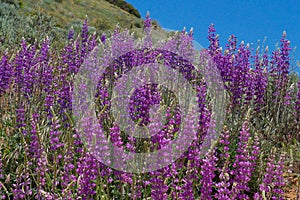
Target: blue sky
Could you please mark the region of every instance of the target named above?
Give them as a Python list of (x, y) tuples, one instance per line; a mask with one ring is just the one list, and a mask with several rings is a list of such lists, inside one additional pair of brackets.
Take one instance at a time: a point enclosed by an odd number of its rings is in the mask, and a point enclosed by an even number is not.
[(294, 64), (296, 60), (300, 60), (300, 2), (296, 1), (281, 1), (277, 0), (271, 1), (248, 0), (234, 1), (229, 1), (213, 0), (211, 1), (191, 0), (126, 0), (138, 9), (143, 17), (149, 10), (151, 18), (156, 19), (162, 27), (181, 31), (184, 26), (189, 30), (193, 26), (195, 40), (200, 43), (204, 48), (208, 47), (207, 33), (208, 27), (211, 23), (214, 23), (218, 34), (220, 35), (220, 42), (223, 47), (226, 44), (228, 37), (232, 34), (236, 35), (239, 42), (243, 41), (251, 44), (253, 49), (256, 49), (259, 39), (261, 44), (266, 37), (264, 46), (268, 45), (270, 52), (274, 50), (281, 37), (284, 30), (287, 32), (287, 37), (291, 42), (291, 46), (293, 49)]

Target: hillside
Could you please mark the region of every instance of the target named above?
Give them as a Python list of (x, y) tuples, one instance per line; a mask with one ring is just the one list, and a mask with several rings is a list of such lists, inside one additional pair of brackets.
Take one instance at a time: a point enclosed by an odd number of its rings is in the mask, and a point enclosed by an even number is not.
[[(134, 7), (122, 0), (68, 0), (1, 0), (0, 5), (0, 24), (2, 24), (0, 34), (0, 43), (1, 45), (0, 52), (2, 52), (6, 49), (19, 44), (22, 37), (31, 43), (42, 40), (47, 36), (51, 42), (61, 46), (67, 38), (67, 34), (72, 26), (77, 34), (80, 32), (83, 22), (86, 18), (88, 19), (89, 29), (91, 32), (95, 32), (100, 36), (103, 32), (109, 34), (114, 29), (117, 24), (121, 27), (129, 29), (135, 32), (137, 37), (141, 35), (143, 24), (143, 20), (139, 17), (145, 13), (140, 14)], [(153, 34), (160, 38), (166, 36), (166, 32), (161, 29), (156, 21), (152, 21), (154, 22), (156, 29)]]
[[(124, 27), (130, 28), (135, 27), (141, 27), (142, 23), (141, 19), (118, 7), (104, 0), (67, 0), (39, 0), (38, 2), (34, 0), (25, 0), (26, 4), (26, 7), (29, 7), (37, 12), (43, 13), (53, 17), (56, 21), (58, 27), (69, 28), (72, 26), (77, 27), (77, 26), (81, 27), (83, 19), (87, 16), (89, 20), (89, 23), (95, 30), (100, 31), (104, 29), (112, 29), (117, 23)], [(28, 11), (24, 9), (24, 14), (28, 14)]]

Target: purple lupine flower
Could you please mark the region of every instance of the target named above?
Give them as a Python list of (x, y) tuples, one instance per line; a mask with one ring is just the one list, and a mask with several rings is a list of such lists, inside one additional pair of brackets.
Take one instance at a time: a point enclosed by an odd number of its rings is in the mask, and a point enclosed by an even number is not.
[(213, 60), (216, 64), (220, 72), (222, 79), (225, 84), (224, 85), (225, 89), (230, 91), (230, 88), (233, 84), (233, 79), (235, 70), (234, 69), (235, 56), (237, 45), (237, 40), (235, 35), (231, 35), (228, 40), (227, 45), (226, 43), (226, 48), (223, 55), (221, 53), (217, 54)]
[(158, 150), (159, 150), (164, 147), (171, 142), (174, 137), (174, 134), (179, 131), (178, 126), (179, 126), (181, 121), (181, 117), (178, 110), (177, 109), (173, 110), (172, 110), (168, 108), (166, 110), (165, 123), (163, 124), (161, 123), (162, 119), (162, 118), (155, 116), (155, 122), (154, 119), (150, 125), (149, 124), (149, 129), (151, 133), (155, 133), (157, 134), (151, 136), (150, 141), (151, 139), (151, 145), (150, 147), (151, 151)]
[(300, 80), (299, 80), (297, 85), (298, 87), (297, 98), (295, 104), (296, 118), (297, 122), (300, 123)]
[(158, 92), (156, 88), (157, 88), (157, 84), (153, 85), (147, 85), (135, 91), (134, 92), (130, 99), (130, 114), (131, 118), (135, 121), (139, 121), (140, 125), (146, 125), (150, 123), (149, 119), (150, 117), (149, 115), (150, 107), (156, 104), (160, 104), (161, 97)]
[(130, 135), (127, 137), (128, 141), (125, 146), (126, 146), (126, 150), (130, 151), (131, 152), (136, 152), (136, 145), (137, 141), (135, 137)]
[[(218, 74), (219, 72), (223, 81), (224, 87), (224, 88), (228, 90), (232, 90), (233, 87), (235, 82), (236, 74), (236, 69), (235, 64), (236, 62), (234, 53), (236, 48), (236, 39), (234, 35), (230, 36), (227, 47), (224, 52), (224, 56), (222, 52), (222, 47), (220, 47), (219, 42), (219, 37), (216, 33), (216, 31), (213, 24), (212, 23), (209, 27), (208, 34), (209, 32), (208, 37), (210, 44), (208, 50), (208, 52), (209, 58), (205, 58), (210, 62), (210, 65), (215, 65), (219, 71)], [(209, 68), (207, 71), (211, 71)]]
[(26, 50), (27, 52), (27, 47), (26, 42), (23, 38), (21, 45), (22, 48), (21, 49), (17, 54), (14, 60), (15, 68), (15, 72), (14, 76), (18, 92), (20, 89), (21, 91), (21, 89), (23, 85), (23, 77), (22, 77), (24, 65), (24, 60)]
[(50, 57), (49, 59), (50, 54), (49, 49), (50, 51), (50, 44), (49, 39), (45, 39), (40, 50), (39, 55), (38, 61), (40, 65), (39, 71), (36, 78), (39, 80), (41, 80), (41, 82), (43, 86), (43, 90), (47, 93), (49, 93), (51, 90), (51, 86), (53, 78), (52, 76), (53, 68), (54, 67), (50, 66), (49, 65)]
[(258, 147), (254, 146), (253, 155), (250, 154), (249, 149), (249, 140), (250, 134), (248, 125), (248, 121), (247, 121), (243, 123), (242, 129), (240, 133), (236, 159), (233, 165), (234, 169), (232, 173), (234, 175), (233, 186), (231, 190), (231, 198), (236, 199), (246, 199), (250, 198), (245, 194), (245, 190), (247, 193), (250, 189), (248, 185), (249, 180), (250, 181), (252, 173), (255, 168), (254, 168), (258, 153)]
[(73, 144), (74, 144), (75, 152), (80, 155), (81, 154), (83, 153), (83, 147), (82, 149), (83, 142), (81, 141), (80, 134), (76, 132), (73, 134), (74, 141)]
[[(50, 131), (50, 137), (49, 135), (50, 143), (50, 148), (52, 151), (56, 151), (64, 146), (64, 142), (63, 144), (60, 140), (60, 137), (62, 133), (59, 129), (60, 129), (60, 125), (58, 124), (56, 120), (53, 120), (52, 125)], [(60, 154), (59, 158), (61, 156)]]
[(251, 172), (253, 172), (254, 171), (256, 166), (256, 162), (258, 158), (260, 151), (260, 145), (259, 138), (257, 134), (255, 134), (253, 141), (252, 147), (252, 151), (250, 156), (249, 156), (251, 163), (252, 161), (252, 165)]
[(95, 31), (94, 34), (89, 38), (88, 43), (88, 53), (90, 53), (97, 45), (97, 36)]
[(38, 138), (37, 127), (37, 120), (38, 116), (37, 114), (33, 114), (33, 118), (31, 123), (30, 140), (29, 149), (30, 155), (28, 156), (32, 158), (30, 159), (39, 158), (40, 156), (40, 142)]
[(82, 24), (81, 36), (82, 44), (85, 44), (88, 40), (89, 35), (88, 26), (88, 21), (89, 20), (85, 19), (83, 25)]
[(128, 30), (121, 32), (120, 28), (117, 27), (112, 36), (111, 41), (111, 55), (110, 59), (116, 59), (121, 56), (131, 51), (133, 51), (135, 46), (133, 37), (130, 34)]
[(110, 128), (110, 136), (111, 136), (110, 140), (114, 145), (118, 147), (122, 147), (123, 143), (122, 139), (120, 135), (121, 133), (119, 128), (118, 125), (114, 124), (112, 128)]
[[(62, 174), (61, 176), (62, 182), (61, 184), (63, 188), (62, 191), (64, 198), (69, 199), (71, 199), (73, 194), (72, 193), (70, 188), (75, 185), (76, 177), (73, 172), (74, 169), (75, 171), (74, 158), (74, 154), (70, 147), (68, 147), (68, 149), (66, 153), (63, 158), (64, 165)], [(67, 190), (68, 189), (70, 190)]]
[(247, 95), (247, 99), (252, 98), (252, 93), (251, 80), (249, 80), (250, 76), (249, 70), (250, 62), (249, 64), (250, 52), (249, 47), (244, 45), (244, 42), (242, 41), (238, 49), (238, 51), (236, 55), (235, 54), (234, 70), (232, 73), (232, 85), (230, 89), (232, 93), (232, 100), (234, 105), (238, 105), (241, 103), (243, 95), (246, 94), (247, 89), (250, 90), (250, 94)]
[(0, 95), (2, 95), (9, 87), (12, 77), (12, 68), (10, 63), (8, 59), (8, 56), (5, 54), (2, 58), (0, 62)]
[(67, 113), (71, 111), (72, 110), (72, 106), (71, 95), (72, 87), (70, 82), (67, 78), (67, 76), (66, 74), (62, 74), (59, 76), (61, 85), (60, 86), (55, 92), (57, 95), (57, 102), (60, 107), (60, 109), (59, 113), (62, 119), (62, 121), (65, 127), (69, 127)]
[(198, 112), (200, 113), (199, 116), (199, 128), (198, 137), (198, 141), (204, 141), (204, 139), (208, 131), (210, 126), (211, 114), (210, 110), (207, 108), (206, 103), (207, 103), (206, 98), (207, 91), (205, 82), (200, 84), (196, 87), (198, 102), (199, 109)]
[(96, 191), (96, 183), (94, 182), (97, 178), (98, 174), (98, 168), (97, 161), (93, 156), (88, 153), (87, 153), (81, 157), (77, 163), (77, 167), (76, 171), (79, 175), (80, 177), (79, 181), (78, 194), (83, 199), (92, 199), (92, 196), (96, 194), (95, 189)]
[[(282, 154), (279, 159), (277, 163), (276, 163), (274, 154), (271, 154), (271, 155), (268, 159), (267, 165), (263, 181), (260, 185), (260, 191), (265, 193), (265, 196), (269, 198), (274, 199), (282, 200), (283, 198), (283, 192), (282, 187), (285, 185), (283, 176), (284, 168), (284, 155)], [(261, 197), (261, 193), (257, 193), (256, 197), (257, 196)]]
[(149, 172), (149, 174), (151, 177), (149, 181), (149, 183), (151, 187), (151, 198), (155, 200), (157, 200), (161, 199), (166, 200), (167, 198), (167, 193), (168, 187), (164, 181), (164, 171), (163, 169), (152, 172)]
[[(277, 63), (278, 65), (278, 78), (276, 86), (276, 89), (281, 92), (282, 97), (286, 100), (290, 98), (291, 98), (290, 95), (287, 90), (288, 89), (287, 86), (289, 77), (288, 76), (289, 72), (290, 60), (289, 53), (291, 49), (289, 46), (290, 46), (290, 40), (289, 42), (286, 38), (286, 33), (284, 30), (282, 37), (280, 41), (281, 42), (280, 49), (280, 58), (281, 58), (279, 63)], [(288, 101), (284, 102), (287, 103)]]
[(39, 59), (38, 57), (40, 67), (37, 72), (36, 74), (36, 78), (40, 83), (43, 91), (45, 92), (46, 96), (44, 100), (45, 111), (49, 122), (51, 122), (52, 115), (51, 108), (54, 104), (54, 95), (53, 80), (54, 82), (53, 73), (53, 66), (49, 65), (50, 59), (50, 47), (49, 38), (45, 39), (40, 50), (39, 55)]
[(74, 35), (75, 33), (73, 27), (71, 27), (71, 29), (69, 31), (68, 36), (68, 40), (70, 40), (74, 39)]
[(282, 188), (285, 186), (284, 176), (283, 178), (284, 169), (285, 165), (284, 164), (285, 156), (286, 155), (282, 154), (279, 159), (276, 166), (276, 169), (274, 173), (274, 185), (273, 192), (276, 197), (278, 198), (275, 198), (280, 200), (283, 199), (283, 195), (284, 193)]
[(106, 35), (104, 33), (102, 34), (100, 39), (103, 44), (107, 43), (106, 42)]
[(212, 24), (209, 26), (208, 35), (208, 39), (210, 43), (209, 47), (208, 48), (209, 53), (213, 58), (218, 51), (220, 46), (219, 45), (219, 37), (216, 33), (216, 28), (215, 30), (214, 24)]
[(214, 181), (213, 180), (215, 176), (216, 167), (216, 163), (218, 159), (215, 155), (215, 148), (214, 148), (206, 154), (206, 156), (203, 160), (202, 158), (203, 165), (202, 163), (201, 171), (202, 179), (200, 180), (201, 188), (200, 190), (201, 194), (201, 199), (205, 199), (209, 200), (212, 199), (212, 189), (214, 185)]
[(41, 196), (41, 192), (42, 188), (46, 185), (46, 173), (48, 172), (47, 163), (47, 158), (46, 153), (41, 147), (40, 152), (41, 152), (39, 157), (37, 161), (37, 167), (36, 171), (37, 171), (39, 175), (38, 176), (38, 184), (39, 182), (38, 191), (39, 195)]
[(230, 173), (228, 164), (229, 160), (229, 144), (230, 144), (229, 140), (230, 134), (228, 130), (226, 130), (221, 134), (220, 139), (220, 144), (223, 145), (223, 150), (220, 156), (220, 157), (224, 158), (224, 166), (220, 167), (219, 168), (218, 170), (220, 173), (219, 177), (220, 181), (221, 182), (216, 183), (217, 193), (215, 194), (215, 198), (221, 200), (229, 200), (230, 198), (230, 189), (229, 191), (230, 183)]
[(61, 55), (62, 60), (66, 65), (67, 63), (68, 71), (68, 72), (72, 74), (72, 73), (76, 74), (79, 66), (77, 66), (76, 60), (78, 59), (79, 53), (74, 52), (74, 44), (76, 41), (76, 44), (79, 40), (78, 39), (75, 41), (73, 41), (69, 43), (64, 47), (64, 50)]
[(271, 192), (271, 190), (270, 186), (273, 181), (273, 174), (276, 168), (275, 163), (274, 165), (275, 160), (275, 156), (273, 155), (271, 155), (268, 159), (268, 161), (265, 174), (264, 177), (263, 182), (260, 186), (260, 191), (265, 191), (267, 193)]
[(193, 39), (193, 34), (191, 34), (193, 31), (192, 27), (189, 33), (189, 34), (185, 31), (181, 31), (183, 32), (179, 33), (178, 43), (178, 55), (182, 56), (185, 59), (191, 62), (193, 61), (195, 54), (193, 42), (194, 38)]
[[(109, 162), (114, 168), (118, 168), (123, 167), (125, 166), (119, 166), (124, 163), (127, 158), (120, 155), (125, 148), (123, 147), (125, 146), (123, 140), (121, 136), (121, 131), (118, 125), (114, 122), (110, 128), (109, 137), (110, 135), (110, 141), (116, 148), (113, 155), (107, 157), (108, 160), (109, 158)], [(102, 157), (106, 155), (101, 155), (101, 157)]]
[(119, 180), (121, 183), (126, 184), (132, 185), (133, 183), (133, 174), (125, 172), (119, 171), (114, 171), (114, 175), (116, 176), (116, 180)]
[(175, 53), (179, 56), (180, 56), (185, 60), (192, 62), (194, 61), (195, 52), (193, 43), (194, 37), (193, 39), (192, 28), (188, 34), (185, 29), (185, 28), (180, 32), (176, 32), (174, 36), (173, 36), (168, 40), (164, 43), (159, 44), (159, 48)]
[(39, 54), (39, 58), (38, 60), (44, 64), (48, 64), (48, 63), (50, 59), (50, 43), (49, 38), (45, 38), (43, 42), (41, 48), (39, 52), (40, 56)]
[[(65, 126), (68, 126), (67, 121), (67, 113), (71, 111), (72, 107), (71, 100), (71, 93), (73, 89), (72, 82), (68, 79), (68, 75), (77, 73), (86, 56), (96, 45), (96, 37), (95, 33), (90, 39), (88, 36), (88, 29), (87, 20), (83, 23), (81, 38), (78, 38), (74, 41), (69, 42), (65, 48), (65, 50), (61, 55), (64, 65), (60, 67), (62, 72), (58, 78), (58, 82), (62, 82), (59, 87), (57, 92), (58, 94), (58, 102), (61, 107), (60, 115), (61, 113), (63, 120)], [(67, 70), (64, 70), (66, 66)]]
[(81, 157), (80, 157), (78, 162), (77, 163), (77, 167), (76, 171), (79, 175), (80, 176), (79, 181), (78, 194), (81, 198), (85, 200), (89, 199), (93, 199), (93, 197), (96, 193), (96, 186), (95, 180), (97, 179), (99, 166), (98, 162), (91, 154), (87, 152)]
[(152, 46), (152, 37), (151, 32), (152, 28), (150, 14), (151, 13), (147, 12), (146, 17), (146, 19), (144, 21), (144, 30), (146, 34), (145, 40), (143, 46), (145, 48), (151, 48)]
[(286, 33), (284, 30), (282, 37), (280, 41), (281, 42), (280, 47), (279, 49), (274, 51), (273, 54), (271, 62), (271, 69), (270, 71), (272, 75), (275, 79), (273, 82), (276, 84), (275, 92), (273, 94), (275, 97), (280, 95), (281, 96), (285, 96), (287, 87), (289, 68), (290, 62), (289, 53), (291, 49), (289, 46), (290, 46), (290, 42), (286, 38)]
[[(111, 151), (110, 151), (108, 139), (105, 132), (103, 130), (103, 125), (98, 123), (98, 120), (94, 120), (88, 117), (86, 117), (85, 116), (83, 125), (84, 127), (84, 133), (83, 138), (87, 148), (90, 152), (93, 152), (93, 154), (100, 162), (107, 163), (105, 164), (110, 163), (111, 157)], [(115, 141), (115, 139), (120, 139), (118, 138), (114, 138), (111, 140)], [(119, 134), (119, 132), (118, 131), (115, 135)], [(112, 132), (111, 137), (114, 135)]]
[[(178, 172), (179, 170), (177, 169), (179, 169), (176, 162), (173, 162), (170, 167), (169, 173), (170, 175), (171, 181), (172, 181), (169, 187), (172, 188), (172, 193), (171, 191), (170, 197), (173, 199), (178, 199), (180, 194), (179, 195), (180, 191), (182, 191), (182, 187), (180, 183), (180, 179), (178, 177), (179, 172)], [(179, 161), (178, 159), (177, 163)]]
[(255, 92), (255, 79), (257, 78), (256, 74), (253, 70), (249, 68), (248, 72), (247, 73), (247, 77), (246, 75), (247, 80), (245, 86), (245, 97), (244, 104), (250, 104), (254, 96)]
[(144, 183), (141, 179), (137, 179), (135, 184), (132, 188), (133, 192), (132, 191), (131, 197), (133, 200), (140, 199), (142, 199), (142, 195), (144, 187)]
[(79, 68), (88, 54), (90, 52), (94, 49), (97, 44), (97, 40), (95, 32), (91, 37), (89, 37), (88, 28), (88, 22), (86, 18), (82, 26), (82, 32), (79, 38), (79, 35), (76, 40), (72, 40), (65, 46), (64, 50), (61, 55), (64, 64), (67, 64), (68, 70), (69, 68), (68, 72), (71, 73), (77, 74)]
[(169, 40), (162, 44), (160, 42), (158, 45), (159, 48), (172, 52), (174, 51), (174, 53), (179, 53), (177, 52), (176, 52), (178, 48), (178, 43), (179, 41), (175, 39), (175, 36), (174, 38)]
[(32, 96), (33, 86), (35, 82), (34, 77), (34, 75), (35, 71), (34, 66), (36, 66), (37, 60), (35, 59), (36, 55), (36, 50), (34, 46), (29, 47), (24, 39), (23, 38), (21, 45), (21, 49), (17, 54), (13, 62), (14, 62), (15, 70), (14, 76), (16, 84), (15, 85), (17, 92), (18, 92), (25, 97), (27, 97)]
[(278, 99), (280, 96), (282, 91), (280, 88), (279, 80), (280, 68), (279, 66), (281, 62), (280, 52), (279, 49), (272, 51), (272, 56), (270, 62), (270, 72), (269, 74), (271, 79), (269, 82), (271, 83), (269, 84), (276, 87), (274, 89), (273, 87), (272, 93), (273, 99), (271, 100), (275, 103), (277, 103)]
[(42, 195), (41, 192), (46, 183), (46, 174), (48, 170), (47, 167), (47, 161), (46, 154), (41, 144), (39, 139), (37, 130), (37, 126), (39, 115), (35, 113), (32, 116), (31, 129), (30, 133), (31, 137), (30, 145), (29, 147), (29, 151), (31, 154), (31, 159), (35, 159), (36, 161), (37, 166), (36, 171), (38, 176), (37, 179), (38, 186), (37, 191), (37, 199), (42, 199)]
[(290, 60), (289, 56), (291, 48), (290, 47), (290, 41), (286, 39), (286, 32), (284, 31), (282, 35), (282, 39), (280, 40), (281, 44), (280, 53), (282, 64), (281, 62), (280, 68), (280, 72), (283, 76), (284, 81), (288, 81), (284, 79), (286, 79), (289, 72)]
[(146, 14), (146, 19), (144, 21), (144, 28), (151, 27), (151, 20), (149, 10)]
[(284, 105), (287, 106), (291, 104), (292, 99), (292, 95), (293, 91), (292, 88), (288, 88), (284, 97)]
[(23, 105), (20, 105), (20, 107), (16, 109), (16, 120), (17, 126), (21, 131), (24, 135), (27, 135), (27, 130), (23, 129), (26, 127), (26, 113), (25, 109)]
[(280, 73), (279, 69), (280, 71), (280, 69), (278, 65), (279, 65), (280, 62), (281, 64), (281, 60), (280, 53), (279, 49), (277, 49), (273, 51), (272, 54), (270, 64), (270, 72), (272, 75), (273, 76), (278, 76), (278, 73)]
[(101, 85), (101, 80), (104, 80), (103, 77), (101, 77), (99, 83), (97, 87), (97, 92), (95, 96), (95, 98), (97, 98), (99, 102), (100, 109), (104, 110), (99, 114), (98, 115), (98, 119), (100, 119), (102, 124), (105, 119), (106, 119), (109, 112), (109, 110), (111, 107), (111, 103), (109, 98), (109, 94), (107, 89)]
[[(15, 183), (12, 184), (12, 190), (13, 198), (14, 200), (25, 199), (32, 195), (31, 182), (28, 165), (23, 170), (23, 172), (20, 172), (17, 174)], [(28, 148), (24, 147), (27, 149), (24, 151), (28, 152)]]
[(254, 58), (256, 60), (254, 61), (255, 65), (255, 69), (254, 70), (255, 74), (254, 87), (254, 93), (255, 97), (254, 101), (255, 107), (256, 105), (255, 110), (260, 110), (261, 106), (265, 104), (264, 99), (268, 82), (267, 75), (268, 75), (266, 70), (264, 70), (268, 65), (268, 58), (267, 51), (268, 53), (268, 48), (266, 48), (265, 52), (264, 52), (262, 61), (259, 60), (259, 57), (257, 52)]
[(181, 193), (179, 195), (179, 199), (192, 200), (194, 200), (195, 199), (193, 189), (193, 178), (194, 180), (192, 173), (193, 172), (187, 172), (188, 174), (183, 178), (182, 179), (183, 185), (181, 187)]
[(237, 46), (237, 39), (235, 35), (230, 35), (229, 40), (228, 38), (228, 43), (226, 44), (226, 48), (229, 52), (230, 54), (234, 54), (236, 50)]

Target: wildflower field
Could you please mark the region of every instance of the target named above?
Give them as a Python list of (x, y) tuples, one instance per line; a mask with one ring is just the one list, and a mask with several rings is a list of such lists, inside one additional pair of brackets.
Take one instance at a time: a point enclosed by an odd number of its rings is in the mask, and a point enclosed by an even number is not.
[[(205, 49), (198, 51), (193, 48), (193, 31), (188, 32), (184, 30), (173, 34), (165, 41), (153, 42), (151, 34), (151, 18), (147, 15), (144, 24), (144, 37), (137, 40), (129, 30), (118, 27), (110, 34), (99, 36), (88, 31), (88, 20), (83, 23), (81, 34), (77, 35), (71, 30), (63, 48), (54, 48), (48, 38), (32, 43), (23, 40), (17, 49), (8, 49), (0, 55), (0, 195), (2, 199), (127, 199), (271, 199), (300, 199), (300, 77), (291, 69), (290, 44), (284, 31), (279, 47), (270, 53), (267, 47), (255, 47), (237, 41), (235, 36), (231, 34), (225, 47), (220, 47), (217, 33), (213, 24), (208, 27), (208, 38), (210, 45)], [(129, 86), (143, 84), (143, 75), (138, 74), (149, 68), (157, 69), (155, 63), (174, 69), (186, 79), (196, 93), (196, 107), (191, 111), (198, 117), (185, 118), (180, 96), (172, 90), (155, 83), (141, 85), (130, 93), (128, 114), (117, 112), (120, 116), (113, 115), (111, 108), (121, 103), (115, 99), (120, 97), (113, 92), (115, 86), (123, 93)], [(86, 112), (78, 113), (74, 106), (75, 101), (85, 101), (84, 95), (90, 85), (74, 85), (82, 68), (91, 62), (91, 55), (96, 55), (96, 61), (90, 66), (103, 66), (105, 70), (98, 78), (93, 100), (98, 123), (85, 116)], [(117, 156), (118, 152), (127, 152), (126, 155), (149, 155), (144, 153), (162, 150), (166, 151), (158, 155), (164, 159), (157, 159), (160, 163), (132, 167), (126, 156)], [(135, 74), (135, 82), (131, 85), (116, 82), (139, 65), (146, 66)], [(143, 138), (130, 134), (128, 130), (134, 127), (147, 127), (156, 134)], [(182, 145), (191, 134), (193, 139), (183, 151), (175, 148)], [(158, 113), (162, 113), (163, 123), (155, 121)], [(116, 122), (125, 122), (130, 125), (123, 128)], [(78, 121), (82, 122), (83, 131), (78, 128)], [(151, 107), (160, 107), (153, 113)], [(173, 88), (183, 88), (182, 84)], [(164, 148), (170, 144), (171, 149)], [(196, 126), (191, 128), (195, 120)], [(184, 121), (184, 129), (180, 128)]]

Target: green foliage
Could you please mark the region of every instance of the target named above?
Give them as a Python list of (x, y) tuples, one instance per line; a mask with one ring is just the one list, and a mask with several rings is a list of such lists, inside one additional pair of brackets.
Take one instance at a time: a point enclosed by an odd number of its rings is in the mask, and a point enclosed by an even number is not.
[(159, 25), (158, 22), (156, 20), (152, 20), (151, 24), (152, 22), (152, 26), (155, 30)]
[(0, 17), (9, 17), (7, 16), (11, 17), (15, 16), (19, 13), (18, 12), (16, 5), (7, 3), (5, 2), (1, 2), (0, 5)]
[(95, 26), (97, 30), (103, 30), (112, 29), (112, 27), (108, 20), (104, 19), (96, 19)]
[(134, 22), (134, 24), (133, 25), (137, 28), (142, 28), (142, 24), (138, 22)]
[(35, 41), (41, 41), (47, 37), (52, 41), (62, 41), (66, 39), (60, 36), (66, 33), (65, 31), (56, 26), (54, 19), (50, 16), (46, 14), (36, 11), (32, 12), (27, 15), (20, 15), (18, 9), (12, 4), (0, 3), (0, 22), (2, 29), (0, 33), (1, 45), (0, 51), (5, 51), (6, 48), (11, 48), (18, 45), (23, 37), (24, 38), (31, 43), (35, 43)]
[(6, 3), (14, 6), (18, 8), (22, 7), (24, 5), (24, 1), (22, 0), (1, 0), (1, 3)]
[(115, 5), (120, 8), (139, 18), (141, 18), (141, 16), (139, 12), (130, 4), (126, 2), (123, 0), (105, 0), (114, 5)]

